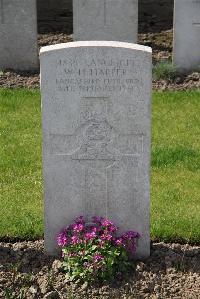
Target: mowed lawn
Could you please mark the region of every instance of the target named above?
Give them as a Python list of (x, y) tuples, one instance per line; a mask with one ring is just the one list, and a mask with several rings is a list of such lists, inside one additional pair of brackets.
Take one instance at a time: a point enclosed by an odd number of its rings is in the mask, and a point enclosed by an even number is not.
[[(181, 241), (200, 242), (200, 92), (154, 92), (152, 110), (152, 167), (151, 190), (151, 238), (168, 241)], [(43, 236), (43, 208), (41, 162), (41, 121), (40, 94), (38, 90), (10, 90), (0, 89), (0, 238), (34, 239)]]

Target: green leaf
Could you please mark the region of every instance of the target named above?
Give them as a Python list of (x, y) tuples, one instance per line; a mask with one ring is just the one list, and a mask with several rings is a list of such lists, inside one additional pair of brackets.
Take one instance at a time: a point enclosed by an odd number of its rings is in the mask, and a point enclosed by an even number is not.
[(92, 245), (92, 248), (91, 248), (93, 251), (97, 249), (99, 247), (96, 245)]

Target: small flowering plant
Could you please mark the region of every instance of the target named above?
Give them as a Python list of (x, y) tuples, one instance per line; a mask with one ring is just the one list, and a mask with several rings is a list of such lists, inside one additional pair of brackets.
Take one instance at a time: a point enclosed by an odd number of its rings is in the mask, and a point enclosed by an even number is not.
[(131, 261), (136, 251), (137, 240), (140, 236), (139, 233), (133, 231), (129, 231), (118, 237), (118, 227), (112, 222), (102, 217), (92, 217), (91, 222), (87, 224), (83, 216), (81, 216), (76, 219), (74, 223), (70, 225), (60, 232), (57, 238), (58, 245), (62, 248), (63, 264), (64, 270), (67, 274), (68, 279), (72, 281), (79, 280), (91, 282), (104, 281), (112, 280), (116, 278), (121, 279), (130, 270), (132, 263)]

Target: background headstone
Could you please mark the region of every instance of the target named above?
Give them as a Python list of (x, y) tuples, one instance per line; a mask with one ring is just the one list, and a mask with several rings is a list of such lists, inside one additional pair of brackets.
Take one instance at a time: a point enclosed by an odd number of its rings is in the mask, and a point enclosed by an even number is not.
[[(73, 30), (73, 21), (72, 0), (61, 0), (57, 1), (49, 0), (37, 0), (38, 8), (38, 17), (39, 31), (42, 33), (57, 31), (56, 32), (60, 31), (71, 34)], [(139, 8), (139, 26), (143, 33), (151, 31), (155, 32), (159, 32), (162, 30), (168, 30), (172, 28), (173, 20), (173, 8), (174, 0), (138, 0)]]
[(36, 0), (0, 0), (0, 69), (30, 70), (34, 70), (38, 68), (39, 64), (37, 44), (37, 23)]
[(174, 39), (173, 60), (174, 64), (182, 71), (189, 71), (196, 68), (200, 68), (200, 0), (175, 0), (174, 21)]
[(74, 40), (106, 40), (115, 41), (132, 42), (137, 43), (138, 25), (138, 0), (73, 0), (73, 6)]
[(116, 222), (122, 230), (135, 230), (143, 235), (139, 242), (138, 257), (143, 258), (148, 256), (150, 252), (149, 219), (149, 205), (150, 193), (149, 189), (150, 149), (150, 133), (151, 129), (150, 120), (152, 54), (150, 48), (129, 43), (111, 42), (102, 42), (79, 42), (56, 45), (42, 48), (41, 53), (41, 79), (43, 126), (43, 162), (45, 190), (45, 242), (47, 251), (51, 254), (56, 254), (56, 236), (60, 230), (73, 221), (75, 217), (82, 215), (91, 216), (95, 215), (107, 217)]

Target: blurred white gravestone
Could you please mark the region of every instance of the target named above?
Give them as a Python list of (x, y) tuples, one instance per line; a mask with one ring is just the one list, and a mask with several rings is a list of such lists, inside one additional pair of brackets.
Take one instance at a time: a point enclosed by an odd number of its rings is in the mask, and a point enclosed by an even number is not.
[(173, 59), (173, 63), (178, 67), (180, 71), (189, 71), (196, 68), (200, 68), (200, 0), (175, 0), (174, 19), (174, 38)]
[(38, 69), (39, 65), (37, 42), (37, 23), (36, 0), (0, 0), (0, 69), (30, 70), (34, 70)]
[(41, 49), (41, 80), (43, 127), (43, 169), (45, 189), (45, 243), (47, 251), (51, 254), (56, 254), (56, 236), (60, 230), (73, 221), (74, 218), (80, 215), (90, 216), (97, 215), (110, 218), (124, 231), (129, 230), (135, 230), (143, 235), (139, 241), (138, 258), (146, 258), (150, 253), (149, 218), (150, 185), (149, 181), (150, 157), (150, 138), (151, 126), (150, 121), (152, 53), (150, 48), (129, 43), (113, 42), (90, 42), (76, 42), (45, 47)]
[(74, 40), (80, 40), (84, 41), (89, 40), (101, 40), (129, 42), (137, 43), (138, 25), (138, 0), (73, 0)]

